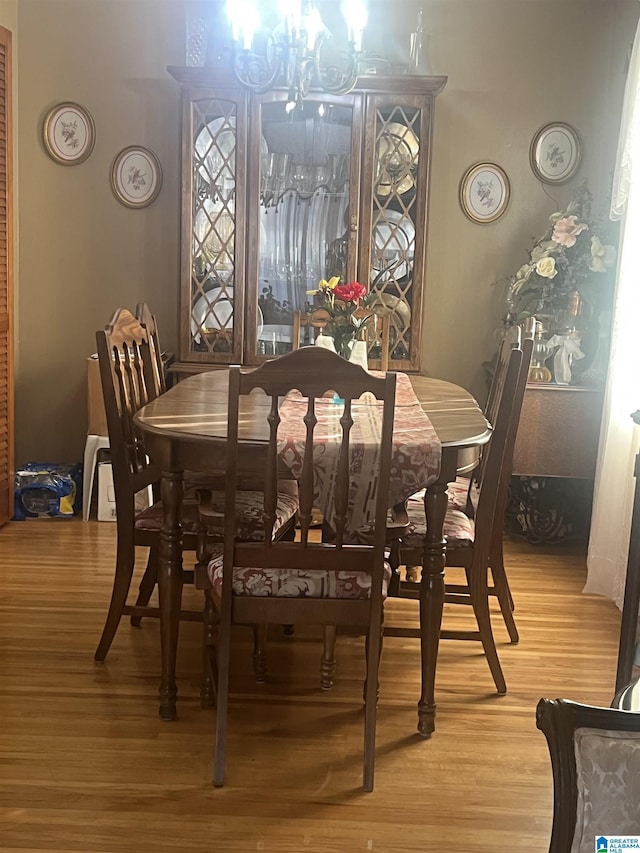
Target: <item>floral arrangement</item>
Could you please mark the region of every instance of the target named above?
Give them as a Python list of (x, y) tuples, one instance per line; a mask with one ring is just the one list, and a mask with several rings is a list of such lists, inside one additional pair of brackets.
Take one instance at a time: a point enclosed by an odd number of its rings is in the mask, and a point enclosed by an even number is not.
[(594, 310), (603, 310), (612, 292), (616, 251), (597, 231), (591, 220), (592, 195), (584, 183), (575, 200), (570, 203), (565, 211), (553, 213), (549, 218), (549, 225), (545, 233), (533, 246), (529, 253), (529, 259), (509, 281), (507, 296), (508, 319), (516, 322), (530, 315), (551, 316), (557, 327), (563, 325), (562, 315), (571, 310), (577, 294)]
[(376, 298), (376, 292), (368, 292), (365, 286), (357, 282), (341, 285), (338, 275), (327, 280), (320, 280), (317, 290), (307, 291), (307, 294), (314, 297), (314, 304), (307, 312), (319, 324), (323, 324), (323, 333), (333, 338), (336, 352), (344, 358), (349, 359), (352, 344), (371, 315), (355, 316), (360, 309), (368, 307)]

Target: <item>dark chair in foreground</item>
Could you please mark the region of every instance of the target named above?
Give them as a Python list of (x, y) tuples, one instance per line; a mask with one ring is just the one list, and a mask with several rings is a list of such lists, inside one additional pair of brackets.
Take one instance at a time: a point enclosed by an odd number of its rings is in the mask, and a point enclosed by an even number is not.
[(549, 853), (590, 853), (609, 849), (603, 843), (606, 836), (640, 835), (640, 713), (588, 706), (561, 699), (541, 699), (537, 707), (536, 718), (537, 726), (544, 734), (548, 743), (553, 774), (554, 812)]
[[(145, 379), (144, 364), (149, 357), (147, 331), (127, 309), (119, 309), (105, 328), (96, 333), (97, 347), (109, 435), (117, 517), (117, 547), (113, 589), (106, 621), (95, 655), (97, 662), (105, 659), (123, 615), (130, 614), (135, 625), (143, 615), (159, 616), (159, 609), (147, 606), (157, 579), (159, 537), (163, 516), (163, 505), (158, 501), (148, 508), (136, 508), (136, 495), (152, 486), (156, 496), (162, 471), (147, 456), (142, 438), (134, 423), (134, 414), (151, 399)], [(261, 508), (256, 500), (256, 492), (244, 492), (239, 499), (242, 511), (239, 515), (242, 535), (246, 538), (260, 534)], [(197, 551), (200, 520), (195, 495), (192, 500), (184, 500), (182, 518), (184, 551)], [(150, 550), (147, 564), (135, 605), (126, 604), (135, 564), (135, 546), (147, 546)], [(293, 492), (278, 508), (278, 527), (292, 526), (297, 504), (297, 495)], [(224, 512), (224, 493), (211, 496), (211, 500)], [(202, 614), (185, 612), (182, 617), (200, 621)], [(183, 582), (193, 582), (193, 572), (183, 571)], [(209, 534), (222, 538), (220, 523)]]
[[(447, 588), (445, 600), (454, 603), (471, 605), (477, 622), (477, 630), (453, 631), (442, 628), (439, 636), (426, 638), (436, 649), (439, 639), (479, 640), (482, 644), (498, 693), (505, 693), (507, 688), (499, 660), (492, 629), (489, 604), (490, 589), (488, 574), (496, 513), (503, 503), (508, 483), (503, 474), (505, 460), (510, 444), (512, 417), (517, 400), (517, 392), (523, 369), (523, 351), (518, 345), (505, 349), (505, 356), (499, 363), (492, 438), (483, 452), (474, 493), (474, 514), (472, 518), (450, 504), (447, 510), (444, 525), (444, 533), (446, 540), (446, 565), (465, 568), (466, 584)], [(417, 599), (419, 595), (419, 583), (400, 579), (399, 566), (416, 566), (421, 564), (426, 526), (426, 521), (423, 498), (412, 497), (406, 504), (406, 513), (396, 512), (396, 520), (408, 520), (409, 530), (395, 545), (392, 551), (392, 567), (395, 573), (390, 586), (390, 595)], [(394, 628), (385, 628), (385, 633), (393, 636)], [(414, 635), (420, 638), (420, 627), (415, 627)], [(402, 628), (400, 635), (407, 636), (407, 628)]]
[[(640, 487), (640, 453), (636, 455), (634, 469), (635, 485), (624, 595), (620, 634), (616, 680), (616, 690), (620, 690), (632, 680), (634, 664), (640, 666)], [(640, 409), (631, 415), (635, 424), (640, 426)]]
[[(378, 666), (381, 647), (383, 601), (388, 580), (388, 566), (385, 562), (385, 541), (395, 394), (395, 375), (378, 378), (326, 350), (307, 346), (267, 363), (252, 372), (230, 367), (226, 504), (229, 511), (225, 524), (224, 549), (217, 549), (208, 565), (196, 567), (196, 585), (205, 589), (206, 600), (205, 621), (211, 628), (207, 638), (211, 651), (211, 666), (217, 681), (217, 709), (214, 784), (219, 787), (224, 782), (229, 689), (231, 624), (302, 624), (359, 627), (367, 636), (367, 670), (365, 692), (364, 790), (373, 790)], [(264, 491), (265, 531), (261, 542), (241, 543), (236, 536), (233, 519), (239, 461), (238, 423), (240, 400), (260, 388), (271, 401), (264, 407), (268, 444)], [(350, 514), (351, 403), (367, 391), (383, 402), (373, 539), (366, 545), (344, 545)], [(309, 542), (315, 484), (313, 448), (320, 407), (329, 401), (321, 399), (326, 391), (335, 391), (344, 402), (331, 404), (340, 419), (335, 425), (342, 437), (339, 443), (327, 445), (326, 460), (335, 449), (336, 475), (327, 511), (333, 514), (334, 542)], [(300, 541), (272, 542), (272, 533), (276, 494), (282, 483), (281, 443), (284, 439), (290, 454), (289, 435), (307, 436), (296, 443), (294, 455), (299, 454)], [(291, 410), (291, 400), (282, 400), (293, 389), (302, 395)], [(213, 629), (216, 612), (219, 616), (216, 648)], [(298, 427), (286, 434), (287, 420)]]

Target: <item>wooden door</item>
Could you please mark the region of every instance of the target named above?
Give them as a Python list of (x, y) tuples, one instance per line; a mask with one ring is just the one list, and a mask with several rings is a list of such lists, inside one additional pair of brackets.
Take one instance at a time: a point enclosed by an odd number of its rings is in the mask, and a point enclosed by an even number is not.
[(0, 26), (0, 525), (6, 523), (13, 515), (13, 481), (14, 477), (13, 446), (13, 309), (12, 300), (13, 266), (12, 147), (11, 141), (12, 129), (11, 104), (11, 33)]

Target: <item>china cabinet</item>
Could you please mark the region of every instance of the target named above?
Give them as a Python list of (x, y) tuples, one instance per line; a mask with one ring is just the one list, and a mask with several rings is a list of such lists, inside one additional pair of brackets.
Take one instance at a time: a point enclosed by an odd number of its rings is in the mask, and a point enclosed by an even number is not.
[[(292, 349), (293, 313), (310, 309), (318, 282), (336, 275), (346, 282), (357, 280), (376, 292), (374, 311), (390, 317), (390, 368), (405, 370), (420, 370), (426, 248), (429, 174), (435, 99), (446, 83), (446, 77), (368, 75), (359, 78), (355, 88), (345, 96), (314, 92), (292, 110), (285, 89), (259, 93), (241, 87), (229, 71), (217, 68), (169, 67), (169, 72), (182, 86), (182, 209), (179, 359), (174, 371), (188, 372), (231, 363), (254, 364)], [(369, 335), (369, 357), (374, 363), (381, 342)]]

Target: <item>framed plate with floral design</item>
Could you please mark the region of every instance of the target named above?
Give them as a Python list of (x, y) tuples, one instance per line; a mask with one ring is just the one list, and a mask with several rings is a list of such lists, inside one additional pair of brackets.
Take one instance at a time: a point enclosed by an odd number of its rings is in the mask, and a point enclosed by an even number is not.
[(533, 173), (540, 181), (547, 183), (560, 184), (570, 179), (578, 168), (581, 156), (581, 148), (580, 141), (577, 131), (568, 124), (557, 122), (545, 125), (537, 131), (532, 140), (530, 151), (530, 162)]
[(116, 157), (113, 163), (111, 173), (111, 186), (116, 197), (123, 205), (133, 208), (141, 208), (150, 205), (157, 197), (160, 191), (162, 183), (162, 172), (160, 162), (153, 152), (141, 146), (129, 146), (121, 151)]
[(510, 187), (509, 180), (504, 170), (496, 164), (484, 162), (471, 166), (464, 175), (460, 184), (459, 197), (461, 206), (465, 214), (474, 222), (483, 224), (493, 222), (500, 218), (504, 213), (507, 207), (510, 195)]
[(48, 112), (45, 118), (43, 130), (44, 143), (48, 153), (56, 162), (66, 165), (76, 165), (87, 159), (93, 150), (95, 139), (95, 128), (92, 116), (86, 109), (79, 105), (71, 102), (65, 102), (57, 105)]

